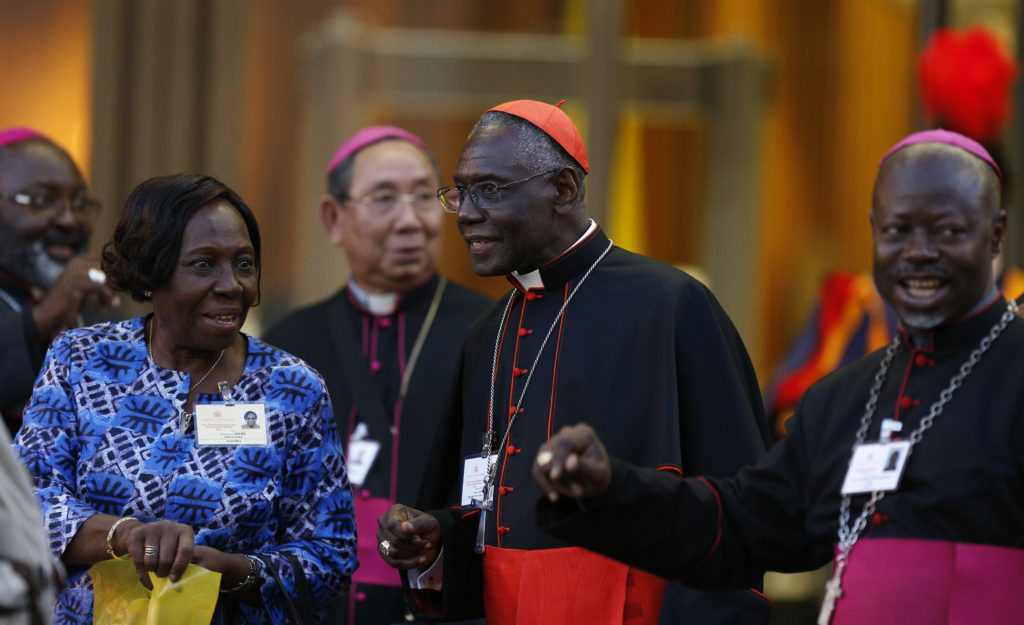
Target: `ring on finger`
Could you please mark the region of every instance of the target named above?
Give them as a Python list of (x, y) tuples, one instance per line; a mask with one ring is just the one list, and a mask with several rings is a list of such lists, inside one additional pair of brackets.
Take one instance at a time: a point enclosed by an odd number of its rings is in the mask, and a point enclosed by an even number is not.
[(543, 450), (538, 453), (537, 458), (537, 462), (538, 466), (542, 469), (546, 469), (550, 464), (553, 458), (553, 453), (548, 450)]
[(379, 547), (380, 554), (386, 557), (390, 557), (391, 553), (391, 545), (388, 539), (385, 539), (379, 542), (378, 548)]
[(100, 285), (104, 285), (106, 281), (107, 277), (105, 273), (101, 269), (97, 268), (90, 268), (87, 273), (89, 279), (94, 283)]
[(144, 557), (156, 557), (159, 553), (159, 547), (152, 545), (146, 545), (144, 549)]

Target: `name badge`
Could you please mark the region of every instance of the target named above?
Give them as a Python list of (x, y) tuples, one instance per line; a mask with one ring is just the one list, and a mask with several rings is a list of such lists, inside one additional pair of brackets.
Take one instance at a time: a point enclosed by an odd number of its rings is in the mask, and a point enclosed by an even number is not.
[(899, 441), (895, 442), (863, 444), (855, 448), (840, 493), (846, 495), (869, 493), (876, 491), (893, 491), (898, 487), (910, 449), (910, 441)]
[(351, 440), (346, 458), (348, 478), (353, 485), (361, 487), (365, 480), (381, 447), (381, 442), (370, 439), (363, 438), (356, 440)]
[(197, 446), (264, 446), (268, 444), (268, 435), (265, 408), (263, 404), (204, 404), (195, 406), (197, 441)]
[(466, 507), (482, 507), (481, 503), (490, 504), (493, 500), (493, 487), (488, 493), (485, 501), (483, 490), (486, 479), (488, 463), (493, 463), (497, 461), (497, 454), (493, 454), (486, 459), (477, 454), (464, 460), (464, 469), (461, 496), (461, 506)]

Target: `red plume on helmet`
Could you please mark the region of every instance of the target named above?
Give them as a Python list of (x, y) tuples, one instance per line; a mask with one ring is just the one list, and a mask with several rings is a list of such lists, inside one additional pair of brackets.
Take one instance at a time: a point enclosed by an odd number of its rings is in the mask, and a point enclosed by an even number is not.
[(996, 139), (1010, 115), (1010, 89), (1017, 72), (1016, 63), (992, 33), (982, 27), (971, 27), (959, 32), (948, 28), (937, 29), (918, 58), (919, 85), (925, 114), (930, 121), (967, 135), (983, 143)]

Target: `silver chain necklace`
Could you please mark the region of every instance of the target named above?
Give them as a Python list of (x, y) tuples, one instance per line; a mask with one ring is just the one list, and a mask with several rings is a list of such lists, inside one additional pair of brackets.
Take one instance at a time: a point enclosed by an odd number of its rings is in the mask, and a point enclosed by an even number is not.
[[(867, 519), (875, 512), (877, 505), (885, 495), (886, 491), (874, 491), (853, 524), (849, 527), (851, 500), (851, 495), (844, 495), (840, 507), (838, 534), (838, 552), (835, 558), (834, 571), (826, 585), (826, 592), (818, 619), (818, 625), (828, 625), (835, 607), (835, 602), (842, 596), (841, 579), (851, 551), (867, 524)], [(982, 356), (1015, 317), (1018, 307), (1014, 300), (1010, 300), (1005, 311), (998, 321), (982, 339), (951, 379), (947, 387), (940, 392), (939, 399), (932, 404), (928, 413), (909, 437), (910, 444), (907, 450), (907, 462), (915, 445), (922, 440), (924, 433), (929, 429), (978, 362)], [(892, 361), (898, 349), (900, 340), (898, 335), (887, 348), (874, 379), (852, 450), (856, 450), (864, 442), (875, 412), (881, 389)]]
[[(488, 494), (495, 483), (497, 458), (492, 462), (490, 458), (495, 437), (494, 414), (494, 401), (498, 362), (498, 353), (505, 325), (516, 293), (513, 289), (508, 298), (498, 328), (493, 353), (488, 412), (488, 426), (484, 436), (481, 456), (487, 460), (487, 465), (480, 508), (481, 514), (476, 542), (476, 553), (483, 553), (486, 514), (489, 499)], [(609, 239), (608, 245), (582, 276), (564, 301), (548, 330), (528, 371), (527, 376), (511, 416), (509, 424), (498, 448), (503, 449), (517, 417), (531, 379), (548, 341), (569, 303), (592, 272), (613, 247), (613, 241)]]

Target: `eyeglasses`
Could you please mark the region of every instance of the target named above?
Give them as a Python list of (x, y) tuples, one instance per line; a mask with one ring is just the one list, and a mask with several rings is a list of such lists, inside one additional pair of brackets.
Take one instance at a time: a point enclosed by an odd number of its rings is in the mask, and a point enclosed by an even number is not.
[(65, 206), (77, 217), (88, 217), (94, 214), (99, 208), (99, 202), (82, 194), (67, 198), (48, 191), (33, 193), (27, 193), (19, 192), (7, 194), (0, 194), (0, 199), (29, 209), (33, 216), (48, 220), (60, 214)]
[(559, 171), (561, 168), (554, 169), (534, 174), (521, 179), (500, 185), (490, 181), (480, 182), (465, 186), (459, 185), (439, 188), (436, 195), (440, 200), (442, 207), (447, 213), (458, 213), (461, 205), (467, 195), (471, 198), (474, 204), (481, 209), (491, 209), (501, 202), (501, 191), (534, 178)]
[(398, 207), (402, 204), (411, 205), (418, 215), (427, 215), (438, 207), (437, 200), (431, 191), (426, 190), (405, 194), (400, 194), (386, 190), (380, 190), (359, 198), (348, 198), (344, 200), (365, 206), (376, 214), (385, 217), (391, 216), (397, 212)]

